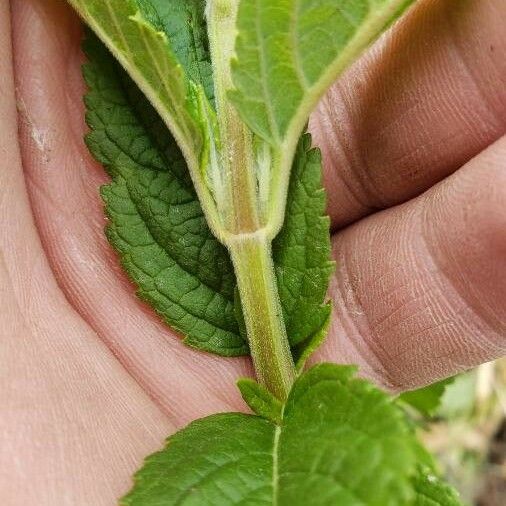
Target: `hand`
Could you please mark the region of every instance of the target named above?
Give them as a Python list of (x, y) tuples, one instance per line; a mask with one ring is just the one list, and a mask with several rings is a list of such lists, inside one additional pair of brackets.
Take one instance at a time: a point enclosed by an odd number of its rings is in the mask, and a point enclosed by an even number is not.
[[(11, 0), (14, 70), (11, 65), (8, 1), (0, 2), (0, 217), (0, 328), (2, 336), (0, 380), (0, 497), (3, 505), (112, 505), (129, 488), (131, 475), (147, 454), (161, 447), (164, 437), (191, 419), (215, 412), (244, 409), (233, 382), (238, 376), (252, 373), (248, 360), (215, 357), (188, 349), (134, 294), (104, 236), (105, 221), (97, 187), (107, 180), (102, 168), (92, 161), (82, 140), (84, 134), (79, 24), (61, 0)], [(336, 308), (330, 336), (316, 359), (360, 363), (362, 374), (393, 390), (412, 388), (505, 354), (506, 346), (506, 71), (506, 12), (501, 0), (420, 0), (418, 6), (339, 81), (312, 117), (311, 130), (323, 152), (338, 269), (330, 291)], [(18, 84), (16, 103), (12, 75)]]

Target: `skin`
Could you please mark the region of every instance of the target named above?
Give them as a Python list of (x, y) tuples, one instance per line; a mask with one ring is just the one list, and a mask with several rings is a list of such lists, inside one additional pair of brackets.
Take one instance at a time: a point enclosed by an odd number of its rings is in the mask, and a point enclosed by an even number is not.
[[(104, 218), (97, 187), (107, 180), (102, 168), (92, 160), (82, 141), (84, 133), (79, 23), (61, 0), (0, 0), (0, 340), (0, 406), (0, 497), (2, 505), (111, 505), (130, 488), (130, 477), (145, 455), (159, 448), (167, 435), (194, 418), (216, 412), (245, 409), (234, 386), (235, 378), (252, 373), (248, 360), (213, 357), (184, 347), (174, 333), (160, 323), (150, 309), (137, 300), (103, 234)], [(322, 101), (309, 123), (316, 144), (322, 148), (337, 270), (329, 291), (336, 308), (329, 338), (314, 360), (360, 363), (361, 373), (393, 391), (413, 388), (506, 354), (506, 205), (506, 12), (502, 0), (420, 0), (415, 8), (346, 73)]]

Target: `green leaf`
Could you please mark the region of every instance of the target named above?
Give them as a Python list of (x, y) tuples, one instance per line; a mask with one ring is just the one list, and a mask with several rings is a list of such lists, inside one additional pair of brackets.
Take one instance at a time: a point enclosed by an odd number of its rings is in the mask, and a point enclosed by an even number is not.
[(202, 86), (210, 102), (214, 101), (214, 90), (212, 69), (205, 16), (205, 0), (170, 0), (137, 0), (142, 11), (148, 19), (154, 20), (160, 30), (165, 32), (170, 43), (173, 51), (190, 80)]
[(321, 179), (322, 170), (320, 150), (311, 148), (311, 135), (304, 134), (297, 147), (288, 192), (284, 225), (272, 245), (279, 294), (283, 309), (284, 318), (291, 346), (296, 346), (309, 339), (324, 328), (331, 312), (331, 304), (323, 304), (331, 275), (335, 267), (334, 262), (329, 261), (331, 255), (330, 232), (330, 220), (325, 214), (326, 198)]
[(236, 88), (229, 95), (249, 127), (265, 140), (275, 146), (281, 146), (286, 138), (299, 136), (312, 110), (321, 96), (347, 66), (373, 41), (409, 2), (408, 0), (240, 0), (237, 23), (239, 32), (236, 43), (237, 60), (232, 65), (233, 77)]
[(332, 314), (330, 305), (328, 317), (327, 318), (319, 329), (312, 335), (297, 345), (293, 346), (291, 349), (297, 372), (299, 373), (303, 370), (307, 360), (323, 343), (327, 335), (330, 326)]
[[(236, 281), (227, 251), (215, 238), (208, 227), (182, 155), (163, 122), (142, 94), (96, 38), (89, 34), (85, 49), (89, 62), (84, 69), (89, 91), (86, 98), (87, 118), (91, 131), (87, 138), (87, 144), (96, 159), (105, 166), (113, 181), (102, 189), (109, 222), (107, 233), (110, 242), (119, 253), (123, 266), (138, 288), (138, 295), (152, 306), (170, 326), (186, 336), (185, 342), (193, 347), (226, 356), (244, 355), (248, 353), (245, 335), (239, 331), (240, 303), (234, 296)], [(321, 166), (318, 151), (310, 149), (310, 136), (304, 136), (299, 146), (288, 198), (289, 213), (282, 232), (273, 245), (280, 295), (290, 339), (297, 348), (296, 355), (323, 326), (331, 308), (323, 303), (332, 265), (328, 260), (330, 249), (328, 219), (323, 217), (325, 198), (321, 185)], [(191, 62), (194, 57), (183, 54), (181, 59)]]
[(169, 439), (166, 448), (148, 458), (144, 466), (135, 476), (135, 487), (122, 501), (123, 505), (135, 506), (206, 505), (226, 506), (236, 504), (295, 506), (338, 504), (349, 506), (394, 506), (411, 503), (415, 498), (412, 482), (416, 472), (416, 441), (402, 412), (389, 397), (364, 380), (355, 379), (355, 367), (322, 364), (311, 369), (297, 380), (284, 408), (281, 422), (277, 424), (261, 417), (235, 413), (215, 415), (192, 423)]
[(283, 222), (285, 201), (295, 147), (311, 113), (321, 97), (341, 73), (402, 11), (413, 0), (240, 0), (237, 18), (236, 60), (232, 61), (232, 77), (235, 88), (229, 92), (229, 97), (245, 123), (272, 148), (273, 165), (271, 176), (268, 216), (268, 229), (274, 234), (280, 230)]
[[(205, 37), (202, 25), (204, 4), (196, 0), (191, 0), (186, 7), (182, 0), (176, 0), (171, 9), (157, 10), (163, 3), (149, 0), (67, 0), (107, 47), (147, 98), (170, 130), (184, 156), (202, 207), (205, 209), (206, 218), (215, 235), (220, 236), (222, 229), (211, 189), (206, 178), (210, 146), (215, 137), (213, 117), (209, 118), (212, 108), (205, 91), (210, 89), (209, 72), (205, 70), (208, 54), (200, 49), (205, 46), (200, 42), (194, 42), (192, 49), (184, 49), (180, 46), (174, 47), (174, 43), (188, 42), (186, 35), (190, 32), (196, 36)], [(182, 30), (181, 35), (176, 32), (174, 40), (169, 40), (168, 32), (177, 20), (175, 15), (172, 23), (166, 20), (178, 11), (182, 12), (180, 18), (185, 19), (197, 12), (195, 23), (191, 17), (189, 26)], [(189, 75), (198, 80), (192, 80)]]
[(456, 491), (428, 469), (422, 469), (413, 481), (416, 495), (414, 506), (461, 506), (462, 504)]
[(283, 406), (281, 402), (269, 392), (266, 388), (249, 378), (243, 378), (238, 381), (237, 385), (244, 400), (248, 405), (256, 414), (277, 424), (281, 424)]
[(190, 87), (188, 79), (173, 51), (166, 34), (158, 23), (156, 11), (148, 8), (149, 2), (138, 2), (134, 0), (67, 0), (71, 4), (107, 46), (148, 98), (171, 129), (180, 146), (184, 146), (186, 153), (200, 153), (203, 144), (202, 133), (198, 124), (192, 116), (191, 106)]
[(123, 266), (138, 287), (138, 295), (152, 306), (172, 328), (184, 334), (188, 344), (208, 351), (218, 351), (223, 355), (247, 354), (247, 347), (239, 333), (234, 310), (235, 276), (226, 250), (210, 232), (180, 151), (163, 123), (148, 102), (103, 46), (95, 37), (89, 36), (85, 48), (89, 61), (84, 70), (89, 89), (86, 99), (87, 121), (91, 129), (86, 141), (95, 158), (105, 166), (113, 181), (102, 189), (109, 221), (107, 234), (111, 243), (120, 254)]
[(451, 377), (435, 383), (434, 383), (422, 388), (402, 393), (399, 397), (399, 400), (410, 405), (420, 412), (423, 416), (431, 417), (435, 414), (441, 403), (442, 396), (446, 390), (447, 386), (453, 383), (455, 377)]

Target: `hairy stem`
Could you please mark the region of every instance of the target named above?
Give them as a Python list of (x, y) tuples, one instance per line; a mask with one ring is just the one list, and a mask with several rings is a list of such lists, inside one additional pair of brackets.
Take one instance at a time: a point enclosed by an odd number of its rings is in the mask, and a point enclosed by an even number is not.
[(211, 172), (220, 175), (220, 194), (215, 190), (222, 221), (227, 233), (224, 241), (230, 252), (236, 274), (249, 344), (258, 380), (280, 399), (285, 400), (295, 377), (295, 369), (291, 355), (280, 303), (271, 252), (270, 240), (262, 218), (262, 210), (265, 205), (259, 192), (258, 177), (259, 164), (252, 133), (240, 118), (237, 112), (227, 99), (227, 91), (233, 87), (230, 70), (230, 60), (233, 54), (236, 31), (235, 24), (238, 0), (209, 0), (207, 11), (207, 17), (215, 86), (215, 97), (219, 129), (220, 145), (218, 156), (219, 167)]
[(255, 162), (252, 133), (240, 118), (237, 112), (227, 99), (227, 91), (233, 87), (230, 71), (230, 60), (233, 54), (235, 38), (235, 20), (238, 0), (212, 0), (208, 5), (207, 18), (212, 57), (216, 108), (220, 134), (220, 153), (219, 160), (223, 183), (224, 193), (221, 197), (227, 202), (222, 218), (225, 227), (233, 234), (255, 232), (260, 226), (257, 199), (255, 171)]
[(295, 369), (290, 350), (282, 315), (282, 310), (278, 294), (274, 267), (272, 259), (270, 241), (263, 230), (252, 234), (238, 236), (229, 242), (228, 246), (236, 273), (251, 354), (258, 380), (263, 384), (277, 397), (281, 400), (285, 400), (295, 378)]

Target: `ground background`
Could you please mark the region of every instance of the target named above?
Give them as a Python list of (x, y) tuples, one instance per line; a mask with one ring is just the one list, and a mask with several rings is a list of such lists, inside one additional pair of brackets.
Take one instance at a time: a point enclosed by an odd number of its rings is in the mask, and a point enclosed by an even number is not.
[(447, 478), (460, 492), (465, 504), (476, 506), (506, 506), (506, 358), (501, 360), (485, 364), (457, 378), (454, 383), (447, 388), (437, 413), (431, 421), (422, 421), (422, 437), (428, 446), (437, 456)]

